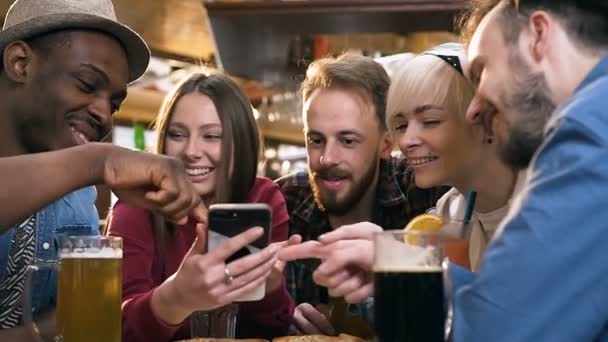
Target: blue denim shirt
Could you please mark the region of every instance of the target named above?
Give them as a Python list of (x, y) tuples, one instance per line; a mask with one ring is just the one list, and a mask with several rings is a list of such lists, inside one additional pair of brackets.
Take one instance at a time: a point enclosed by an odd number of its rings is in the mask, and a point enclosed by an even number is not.
[[(35, 257), (39, 260), (57, 260), (59, 242), (63, 237), (71, 235), (99, 235), (99, 219), (97, 211), (94, 205), (96, 198), (96, 191), (94, 187), (87, 187), (71, 193), (51, 204), (38, 212), (36, 218), (36, 246)], [(56, 273), (49, 271), (39, 271), (34, 274), (32, 287), (33, 291), (32, 303), (35, 312), (55, 305), (56, 301)], [(4, 278), (8, 261), (10, 245), (14, 230), (12, 227), (0, 236), (0, 281)]]
[(608, 202), (608, 81), (608, 55), (584, 79), (570, 100), (556, 112), (548, 125), (547, 137), (533, 159), (525, 190), (515, 201), (511, 212), (503, 226), (503, 232), (489, 247), (483, 260), (483, 268), (476, 276), (466, 275), (455, 266), (451, 273), (456, 290), (453, 341), (480, 342), (518, 342), (522, 341), (581, 342), (608, 342), (608, 211), (605, 207)]

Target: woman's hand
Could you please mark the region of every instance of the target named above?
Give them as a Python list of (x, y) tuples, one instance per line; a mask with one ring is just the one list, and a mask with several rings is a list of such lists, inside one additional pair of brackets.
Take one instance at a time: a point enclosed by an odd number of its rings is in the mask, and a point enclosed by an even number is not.
[(263, 235), (263, 229), (258, 227), (250, 229), (222, 243), (206, 255), (206, 233), (201, 225), (197, 225), (197, 238), (183, 260), (178, 270), (154, 291), (151, 302), (153, 312), (163, 321), (169, 324), (179, 324), (193, 312), (199, 310), (209, 310), (220, 307), (232, 302), (239, 297), (253, 290), (266, 282), (277, 260), (277, 253), (281, 246), (271, 245), (261, 251), (236, 260), (226, 265), (225, 260), (242, 248), (252, 243)]

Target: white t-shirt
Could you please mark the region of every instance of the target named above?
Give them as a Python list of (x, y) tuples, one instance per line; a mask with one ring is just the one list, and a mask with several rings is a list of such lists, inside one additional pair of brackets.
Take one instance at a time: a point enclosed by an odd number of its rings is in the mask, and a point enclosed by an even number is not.
[[(511, 201), (518, 192), (522, 189), (526, 175), (526, 171), (521, 171), (517, 177), (514, 189), (510, 199), (504, 206), (488, 213), (481, 213), (474, 211), (471, 218), (471, 233), (469, 243), (469, 256), (471, 269), (476, 272), (481, 268), (481, 263), (482, 257), (490, 241), (491, 241), (504, 217), (508, 214)], [(436, 212), (438, 215), (455, 219), (463, 219), (466, 205), (466, 197), (453, 187), (437, 201)]]

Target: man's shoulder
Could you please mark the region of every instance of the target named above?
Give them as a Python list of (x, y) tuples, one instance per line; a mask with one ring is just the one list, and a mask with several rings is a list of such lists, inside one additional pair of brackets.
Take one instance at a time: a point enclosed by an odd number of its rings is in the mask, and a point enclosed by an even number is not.
[(60, 203), (58, 211), (58, 214), (62, 215), (61, 220), (82, 220), (88, 222), (96, 221), (97, 225), (99, 223), (99, 219), (95, 203), (97, 196), (97, 192), (94, 186), (88, 186), (73, 192), (63, 197), (58, 203)]
[(89, 186), (70, 193), (41, 209), (36, 214), (36, 224), (39, 234), (49, 234), (53, 232), (56, 234), (61, 234), (88, 235), (94, 233), (99, 232), (99, 216), (95, 204), (96, 197), (97, 193), (94, 187)]
[(301, 191), (306, 189), (310, 189), (310, 186), (308, 172), (304, 171), (300, 171), (280, 178), (274, 181), (278, 185), (282, 192)]
[(288, 210), (293, 217), (295, 211), (302, 215), (307, 215), (311, 213), (312, 208), (316, 206), (314, 203), (312, 189), (310, 185), (307, 172), (302, 171), (281, 178), (274, 181), (278, 184), (278, 185), (284, 197)]
[(389, 166), (393, 172), (403, 173), (411, 171), (411, 166), (409, 162), (402, 153), (401, 154), (400, 152), (393, 155), (388, 159), (382, 159), (386, 162), (385, 164)]
[(389, 177), (388, 180), (394, 179), (400, 187), (404, 188), (408, 188), (413, 180), (413, 170), (410, 164), (403, 154), (400, 153), (387, 160), (384, 160), (381, 164), (383, 168), (386, 168), (386, 172), (382, 172)]
[(608, 74), (582, 87), (571, 98), (559, 111), (555, 118), (551, 121), (562, 124), (563, 118), (574, 121), (587, 128), (591, 131), (604, 132), (608, 126), (608, 102), (606, 95), (608, 92)]

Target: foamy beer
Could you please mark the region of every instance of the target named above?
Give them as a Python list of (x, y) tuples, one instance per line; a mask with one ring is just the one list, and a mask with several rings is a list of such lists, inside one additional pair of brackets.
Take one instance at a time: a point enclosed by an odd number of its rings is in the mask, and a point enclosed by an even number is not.
[(60, 260), (58, 279), (58, 289), (57, 316), (58, 330), (64, 342), (81, 341), (92, 341), (117, 342), (121, 341), (122, 264), (122, 239), (117, 237), (68, 237), (62, 241), (59, 254)]
[(445, 341), (444, 333), (445, 311), (442, 266), (443, 255), (440, 236), (435, 233), (428, 233), (417, 231), (407, 232), (400, 230), (382, 232), (375, 235), (375, 254), (374, 267), (375, 295), (374, 322), (376, 334), (380, 342), (441, 342)]
[(36, 272), (42, 270), (57, 270), (57, 335), (54, 340), (66, 342), (78, 342), (82, 341), (93, 342), (121, 342), (122, 263), (122, 239), (118, 237), (84, 236), (68, 237), (61, 241), (59, 253), (59, 260), (38, 260), (27, 267), (22, 305), (23, 309), (23, 325), (31, 331), (32, 337), (37, 341), (42, 341), (37, 329), (33, 322), (31, 301), (32, 289), (32, 275)]

